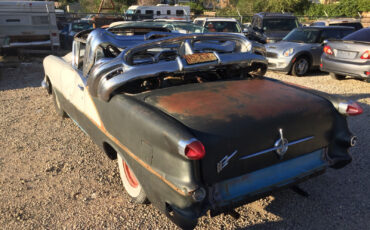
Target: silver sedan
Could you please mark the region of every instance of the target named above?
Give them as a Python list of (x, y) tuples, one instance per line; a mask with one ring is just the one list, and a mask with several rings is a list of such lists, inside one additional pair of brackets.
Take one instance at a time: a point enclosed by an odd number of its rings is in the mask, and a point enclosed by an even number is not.
[(340, 80), (344, 79), (346, 76), (350, 76), (361, 79), (365, 80), (370, 83), (370, 28), (364, 28), (349, 35), (340, 40), (329, 41), (324, 47), (324, 52), (321, 58), (321, 63), (320, 67), (322, 71), (330, 72), (330, 75), (334, 78)]

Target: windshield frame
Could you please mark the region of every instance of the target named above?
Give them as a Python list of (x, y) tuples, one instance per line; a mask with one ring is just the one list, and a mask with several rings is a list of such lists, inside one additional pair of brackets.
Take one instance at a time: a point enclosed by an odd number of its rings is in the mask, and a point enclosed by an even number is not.
[[(219, 32), (236, 33), (242, 33), (242, 30), (240, 24), (236, 21), (216, 21), (208, 20), (210, 21), (206, 21), (206, 24), (205, 22), (204, 27), (210, 32)], [(217, 31), (215, 28), (215, 31), (212, 31), (208, 29), (208, 25), (212, 23), (213, 24), (222, 23), (235, 24), (236, 30), (238, 31)], [(226, 27), (225, 25), (224, 29)]]
[[(289, 32), (282, 40), (283, 41), (289, 42), (306, 43), (314, 44), (315, 43), (319, 43), (319, 38), (320, 40), (322, 30), (315, 28), (306, 28), (298, 27)], [(313, 31), (317, 32), (315, 39), (311, 40), (313, 41), (307, 40), (292, 39), (288, 40), (289, 36), (290, 37), (294, 34), (298, 32), (307, 32), (309, 31)], [(306, 37), (307, 39), (307, 36)]]
[[(297, 18), (285, 18), (281, 17), (283, 18), (264, 18), (262, 21), (262, 29), (265, 31), (290, 31), (296, 28), (300, 28), (299, 23)], [(274, 20), (281, 20), (280, 23), (282, 25), (287, 24), (285, 23), (281, 23), (281, 21), (294, 21), (295, 27), (289, 28), (283, 28), (285, 29), (278, 28), (273, 26), (272, 28), (270, 25), (269, 29), (266, 25), (267, 20), (268, 21), (272, 21)]]

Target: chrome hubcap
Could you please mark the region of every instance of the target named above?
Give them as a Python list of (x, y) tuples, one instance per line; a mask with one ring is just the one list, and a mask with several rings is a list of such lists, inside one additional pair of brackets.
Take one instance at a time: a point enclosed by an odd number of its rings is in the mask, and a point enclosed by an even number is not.
[(307, 71), (308, 67), (308, 63), (306, 59), (301, 59), (299, 60), (298, 61), (298, 62), (296, 66), (297, 66), (296, 69), (298, 73), (299, 74), (303, 74)]

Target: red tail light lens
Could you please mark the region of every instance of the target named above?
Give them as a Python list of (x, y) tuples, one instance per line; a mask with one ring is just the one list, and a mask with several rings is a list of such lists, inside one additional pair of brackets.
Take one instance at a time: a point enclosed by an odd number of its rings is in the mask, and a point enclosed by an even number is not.
[(196, 140), (192, 142), (185, 147), (185, 154), (189, 159), (196, 160), (202, 159), (205, 155), (205, 149), (203, 145), (200, 141)]
[(360, 58), (363, 59), (370, 59), (370, 51), (368, 50), (364, 52)]
[(326, 45), (326, 47), (325, 45), (323, 49), (324, 53), (325, 53), (329, 55), (333, 55), (333, 52), (330, 46)]
[(361, 106), (355, 102), (351, 101), (347, 102), (345, 102), (339, 103), (339, 107), (338, 110), (341, 114), (351, 116), (359, 115), (363, 113), (363, 110)]
[(358, 115), (363, 113), (363, 111), (362, 107), (355, 102), (350, 103), (352, 104), (348, 104), (347, 109), (346, 111), (347, 115), (351, 116)]
[(57, 33), (52, 33), (52, 36), (55, 36), (53, 37), (57, 36)]

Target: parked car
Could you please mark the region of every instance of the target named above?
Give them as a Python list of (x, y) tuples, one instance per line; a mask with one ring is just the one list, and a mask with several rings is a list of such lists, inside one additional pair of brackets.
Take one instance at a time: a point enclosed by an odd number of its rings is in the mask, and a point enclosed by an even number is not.
[[(238, 22), (235, 18), (223, 18), (219, 17), (215, 18), (209, 17), (201, 17), (194, 19), (194, 24), (201, 26), (205, 28), (206, 28), (209, 33), (228, 33), (239, 34), (245, 36), (243, 29), (243, 25)], [(251, 47), (250, 50), (255, 53), (261, 55), (266, 56), (266, 51), (265, 47), (261, 44), (257, 42), (250, 40), (249, 39)], [(264, 74), (266, 71), (266, 69), (261, 69), (260, 72)]]
[(246, 35), (250, 40), (254, 40), (264, 44), (267, 43), (273, 43), (281, 40), (292, 30), (296, 28), (300, 27), (297, 17), (291, 14), (271, 13), (262, 12), (254, 15), (251, 22), (251, 26), (249, 27)]
[[(145, 39), (149, 39), (149, 37), (168, 36), (165, 34), (159, 35), (158, 32), (185, 33), (207, 33), (209, 32), (207, 28), (191, 22), (175, 21), (144, 21), (137, 22), (124, 21), (122, 22), (118, 22), (112, 23), (108, 29), (109, 31), (118, 35), (137, 36), (130, 38), (126, 37), (124, 40), (132, 45), (142, 41)], [(263, 45), (249, 40), (248, 51), (261, 55), (266, 56), (266, 50)], [(265, 66), (261, 66), (261, 68), (257, 74), (262, 75), (266, 72)], [(232, 46), (225, 46), (224, 49), (232, 48)], [(235, 33), (237, 34), (244, 35), (241, 33)]]
[(209, 31), (205, 28), (197, 25), (191, 22), (179, 21), (123, 21), (119, 22), (115, 22), (110, 24), (108, 30), (118, 35), (134, 35), (145, 34), (154, 31), (170, 32), (181, 33), (205, 33)]
[(269, 64), (268, 68), (271, 70), (280, 71), (293, 74), (295, 76), (303, 76), (312, 68), (318, 68), (320, 64), (320, 58), (323, 51), (323, 42), (328, 39), (334, 39), (332, 38), (340, 39), (354, 31), (354, 27), (342, 27), (340, 26), (336, 27), (333, 26), (329, 27), (304, 27), (295, 29), (288, 34), (282, 41), (272, 44), (266, 44), (267, 57)]
[(81, 31), (86, 30), (93, 29), (93, 25), (91, 22), (83, 20), (79, 20), (67, 24), (65, 25), (64, 26), (60, 33), (60, 35), (61, 47), (65, 49), (71, 49), (73, 40), (75, 34)]
[(368, 27), (357, 31), (346, 36), (341, 40), (331, 40), (327, 42), (323, 48), (324, 52), (321, 57), (321, 63), (320, 67), (322, 71), (329, 72), (332, 77), (336, 79), (341, 80), (347, 76), (351, 76), (357, 78), (365, 80), (370, 83), (370, 28)]
[(237, 33), (241, 34), (243, 33), (242, 29), (242, 25), (234, 18), (221, 18), (203, 17), (199, 17), (194, 19), (194, 24), (196, 24), (205, 28), (210, 32), (220, 32)]
[[(211, 217), (224, 212), (230, 213), (232, 209), (277, 189), (292, 185), (310, 177), (322, 174), (327, 167), (340, 168), (351, 162), (351, 156), (347, 150), (356, 143), (356, 138), (348, 129), (346, 115), (358, 115), (363, 111), (358, 104), (268, 78), (254, 77), (249, 73), (260, 65), (268, 65), (265, 57), (247, 51), (249, 42), (245, 37), (235, 34), (182, 34), (147, 41), (128, 47), (122, 43), (121, 36), (115, 35), (106, 30), (96, 29), (89, 34), (85, 31), (75, 36), (73, 53), (63, 57), (49, 56), (44, 59), (45, 78), (42, 84), (52, 96), (58, 116), (70, 116), (111, 159), (117, 159), (123, 185), (129, 195), (138, 203), (149, 201), (175, 223), (184, 228), (194, 228), (198, 218), (211, 209)], [(231, 43), (235, 44), (233, 49), (224, 49)], [(111, 50), (123, 50), (117, 54)]]
[(309, 25), (312, 26), (350, 26), (355, 28), (355, 30), (358, 30), (363, 28), (362, 24), (360, 19), (346, 18), (338, 18), (334, 19), (330, 19), (320, 20), (314, 22)]

